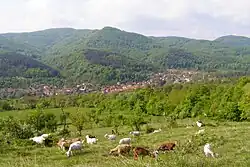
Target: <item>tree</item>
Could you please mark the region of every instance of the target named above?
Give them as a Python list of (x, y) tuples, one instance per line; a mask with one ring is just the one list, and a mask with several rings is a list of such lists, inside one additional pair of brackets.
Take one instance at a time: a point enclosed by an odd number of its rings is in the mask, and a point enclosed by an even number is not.
[(133, 130), (139, 130), (141, 129), (141, 125), (146, 124), (150, 121), (149, 120), (147, 117), (146, 112), (145, 105), (141, 104), (143, 103), (137, 102), (137, 104), (135, 106), (134, 110), (133, 110), (131, 115), (128, 116), (127, 121), (128, 119), (128, 124), (130, 125)]
[(1, 130), (5, 136), (5, 138), (11, 138), (11, 139), (15, 138), (22, 139), (26, 139), (32, 136), (33, 136), (32, 128), (28, 125), (24, 122), (26, 121), (21, 121), (18, 119), (10, 116), (6, 119), (0, 120)]
[(37, 110), (28, 115), (28, 117), (26, 121), (30, 126), (34, 128), (37, 133), (39, 133), (44, 129), (49, 130), (47, 131), (54, 132), (56, 130), (57, 126), (56, 116), (52, 113), (45, 113), (42, 109), (38, 107)]
[(43, 129), (45, 128), (45, 118), (44, 111), (39, 109), (29, 114), (27, 119), (27, 123), (33, 127), (37, 133)]
[(81, 136), (81, 133), (84, 128), (85, 121), (87, 120), (86, 115), (85, 116), (84, 112), (80, 112), (79, 109), (74, 113), (71, 113), (70, 115), (70, 119), (72, 123), (73, 126), (75, 126), (80, 136)]
[(119, 127), (125, 124), (126, 120), (126, 119), (122, 114), (118, 114), (114, 116), (112, 121), (112, 125), (114, 129), (116, 134), (119, 134), (119, 130), (118, 132)]
[(65, 131), (65, 135), (67, 131), (68, 132), (66, 128), (67, 124), (67, 120), (69, 117), (69, 113), (64, 111), (63, 107), (62, 109), (61, 107), (60, 121), (61, 125), (63, 125), (63, 129), (62, 133), (63, 135)]
[(56, 116), (55, 115), (51, 113), (47, 113), (46, 115), (45, 113), (45, 128), (50, 131), (53, 132), (55, 132), (57, 128), (57, 123)]
[(1, 104), (2, 109), (8, 111), (13, 109), (13, 108), (9, 102), (5, 101)]

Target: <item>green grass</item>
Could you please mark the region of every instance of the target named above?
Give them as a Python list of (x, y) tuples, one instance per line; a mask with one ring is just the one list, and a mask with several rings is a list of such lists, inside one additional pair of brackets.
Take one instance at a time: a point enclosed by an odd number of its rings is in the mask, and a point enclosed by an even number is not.
[[(18, 117), (20, 119), (25, 119), (31, 112), (35, 111), (34, 109), (30, 109), (28, 110), (21, 110), (17, 111), (17, 110), (12, 111), (0, 112), (0, 118), (3, 117), (11, 116)], [(60, 108), (52, 108), (50, 109), (44, 109), (44, 112), (51, 113), (55, 114), (55, 115), (59, 121), (61, 110)], [(86, 108), (79, 108), (71, 107), (69, 108), (65, 108), (64, 111), (66, 112), (73, 113), (79, 109), (81, 111), (85, 111), (90, 109)]]
[[(99, 140), (97, 145), (84, 145), (84, 151), (80, 154), (67, 158), (64, 152), (60, 151), (56, 146), (45, 148), (37, 145), (19, 146), (8, 146), (5, 150), (0, 153), (0, 166), (3, 167), (46, 167), (62, 167), (66, 166), (83, 167), (113, 167), (122, 166), (126, 167), (157, 166), (163, 167), (167, 166), (182, 167), (193, 166), (191, 167), (209, 166), (232, 167), (230, 166), (245, 167), (250, 166), (250, 135), (249, 131), (250, 123), (246, 123), (224, 122), (220, 123), (209, 120), (204, 120), (205, 122), (216, 126), (206, 126), (205, 129), (206, 134), (195, 142), (202, 139), (207, 143), (210, 139), (214, 151), (220, 155), (216, 158), (206, 158), (203, 154), (203, 146), (199, 146), (197, 152), (182, 154), (183, 149), (188, 149), (184, 145), (185, 141), (195, 134), (199, 129), (195, 126), (190, 128), (186, 128), (187, 125), (194, 124), (195, 120), (188, 119), (184, 120), (178, 120), (178, 128), (168, 128), (166, 121), (161, 117), (160, 119), (154, 118), (153, 127), (157, 128), (161, 127), (163, 131), (157, 134), (144, 134), (138, 138), (133, 140), (132, 144), (138, 146), (148, 146), (153, 149), (157, 147), (161, 143), (165, 141), (171, 141), (176, 140), (180, 142), (179, 146), (176, 147), (176, 151), (164, 154), (160, 154), (158, 161), (148, 157), (134, 161), (132, 154), (125, 157), (114, 157), (108, 155), (109, 150), (113, 148), (117, 145), (120, 138), (129, 136), (128, 133), (131, 130), (127, 127), (122, 127), (120, 130), (121, 134), (115, 142), (108, 141), (103, 137), (105, 133), (110, 133), (112, 128), (96, 128), (83, 131), (83, 136), (89, 133), (97, 136)], [(76, 136), (76, 132), (72, 132), (72, 136)]]

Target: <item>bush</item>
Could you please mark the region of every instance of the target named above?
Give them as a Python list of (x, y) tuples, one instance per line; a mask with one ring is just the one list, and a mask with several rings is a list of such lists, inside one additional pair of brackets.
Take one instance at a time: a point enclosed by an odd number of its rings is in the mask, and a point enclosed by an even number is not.
[(26, 121), (28, 125), (32, 127), (36, 132), (37, 133), (45, 129), (50, 132), (54, 132), (56, 130), (57, 126), (56, 116), (54, 114), (50, 113), (45, 113), (45, 112), (41, 110), (37, 110), (32, 113), (28, 115), (28, 117)]
[(212, 144), (213, 147), (217, 147), (222, 145), (225, 144), (226, 141), (224, 137), (222, 136), (211, 135), (207, 135), (206, 133), (204, 134), (195, 135), (191, 136), (191, 139), (186, 140), (178, 149), (181, 154), (198, 153), (198, 149), (199, 151), (201, 146), (203, 147), (206, 143), (208, 143)]
[(2, 131), (6, 138), (11, 138), (24, 139), (31, 138), (29, 137), (33, 136), (33, 132), (31, 127), (23, 121), (21, 121), (13, 117), (8, 117), (7, 119), (3, 120), (2, 125)]
[(57, 134), (60, 136), (69, 136), (70, 134), (70, 130), (69, 132), (68, 128), (65, 128), (57, 130)]

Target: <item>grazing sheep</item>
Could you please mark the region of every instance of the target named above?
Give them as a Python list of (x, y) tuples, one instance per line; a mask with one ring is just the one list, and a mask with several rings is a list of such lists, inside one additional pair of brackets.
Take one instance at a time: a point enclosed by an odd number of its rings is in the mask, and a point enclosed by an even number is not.
[(130, 134), (134, 136), (140, 136), (140, 131), (131, 131)]
[(78, 150), (82, 151), (82, 147), (83, 141), (77, 141), (71, 144), (70, 145), (69, 149), (66, 153), (67, 157), (71, 157), (69, 156), (73, 155), (73, 150)]
[(196, 123), (199, 128), (203, 126), (203, 124), (199, 119)]
[(148, 156), (147, 155), (152, 157), (156, 159), (158, 158), (159, 151), (156, 151), (158, 150), (152, 152), (146, 149), (147, 148), (140, 147), (136, 147), (133, 149), (134, 159), (134, 160), (138, 160), (138, 156), (141, 155), (142, 155), (142, 159), (144, 156)]
[(63, 138), (61, 138), (58, 142), (57, 144), (61, 150), (62, 149), (64, 152), (66, 148), (69, 148), (70, 144), (71, 144), (78, 141), (85, 141), (80, 139), (82, 138), (75, 138), (66, 140)]
[(64, 144), (66, 143), (64, 138), (61, 138), (57, 143), (57, 144), (60, 150), (61, 148), (64, 152), (65, 149)]
[(174, 148), (177, 144), (177, 142), (172, 143), (174, 142), (167, 142), (162, 144), (158, 147), (158, 149), (156, 150), (161, 151), (165, 151), (163, 152), (173, 150)]
[(112, 134), (110, 135), (106, 134), (103, 136), (109, 140), (113, 141), (116, 140), (116, 135)]
[(130, 146), (132, 145), (126, 144), (123, 144), (119, 145), (113, 149), (110, 150), (109, 154), (114, 154), (112, 153), (117, 152), (119, 156), (123, 154), (128, 154), (130, 151), (132, 147)]
[(88, 135), (90, 139), (91, 138), (96, 138), (96, 136), (90, 135)]
[(205, 143), (204, 150), (205, 156), (208, 157), (209, 155), (209, 154), (213, 157), (215, 157), (213, 152), (211, 150), (211, 146), (208, 142), (206, 145)]
[(47, 138), (51, 135), (49, 134), (42, 134), (41, 136), (46, 139)]
[(130, 144), (131, 142), (131, 138), (122, 138), (121, 140), (120, 138), (119, 144)]
[(158, 133), (162, 131), (162, 129), (160, 128), (157, 130), (155, 130), (151, 133), (155, 134), (153, 133)]
[[(98, 139), (94, 138), (90, 138), (89, 135), (86, 135), (86, 139), (88, 144), (93, 144), (97, 143)], [(92, 135), (92, 137), (93, 137), (93, 136)]]
[(31, 140), (37, 143), (38, 144), (43, 144), (45, 140), (45, 138), (41, 136), (37, 136), (37, 137), (30, 138), (29, 140)]

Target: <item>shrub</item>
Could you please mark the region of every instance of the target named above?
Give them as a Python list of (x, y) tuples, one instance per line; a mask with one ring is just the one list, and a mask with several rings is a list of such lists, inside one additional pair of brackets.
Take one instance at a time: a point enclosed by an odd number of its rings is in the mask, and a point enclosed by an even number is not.
[(2, 125), (2, 131), (6, 138), (10, 138), (25, 139), (30, 138), (33, 134), (32, 128), (27, 124), (23, 121), (21, 121), (13, 117), (8, 117), (7, 119), (3, 120)]
[(56, 116), (54, 114), (50, 113), (46, 113), (43, 111), (39, 109), (40, 110), (37, 110), (28, 115), (28, 118), (26, 120), (27, 124), (31, 126), (34, 130), (35, 128), (36, 133), (38, 133), (43, 130), (45, 129), (49, 131), (50, 132), (54, 132), (56, 130), (57, 126)]
[(181, 146), (182, 147), (178, 147), (179, 152), (182, 154), (194, 153), (198, 153), (198, 150), (200, 150), (200, 146), (201, 148), (201, 145), (203, 150), (203, 146), (207, 143), (208, 143), (212, 144), (215, 147), (221, 146), (221, 145), (225, 144), (226, 141), (224, 137), (222, 136), (211, 135), (207, 135), (206, 133), (204, 134), (195, 135), (191, 136), (191, 139), (187, 139)]

